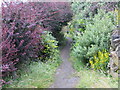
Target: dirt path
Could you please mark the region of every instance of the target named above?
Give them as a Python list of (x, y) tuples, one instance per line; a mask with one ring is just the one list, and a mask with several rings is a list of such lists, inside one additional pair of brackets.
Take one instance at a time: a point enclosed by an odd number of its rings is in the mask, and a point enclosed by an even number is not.
[(67, 42), (66, 41), (66, 45), (61, 51), (61, 57), (63, 61), (63, 62), (59, 67), (56, 72), (55, 77), (55, 81), (53, 85), (52, 84), (51, 88), (74, 88), (77, 83), (79, 79), (79, 78), (74, 76), (73, 74), (75, 73), (75, 70), (74, 70), (70, 61), (68, 61), (69, 58), (70, 46), (71, 48), (70, 44), (71, 40), (69, 38)]

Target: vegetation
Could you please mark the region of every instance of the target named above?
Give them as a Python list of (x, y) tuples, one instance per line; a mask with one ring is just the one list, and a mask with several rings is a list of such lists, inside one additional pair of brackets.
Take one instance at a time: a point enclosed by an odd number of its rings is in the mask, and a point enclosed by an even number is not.
[(79, 72), (75, 75), (81, 77), (81, 80), (76, 87), (79, 88), (118, 88), (118, 79), (110, 77), (111, 76), (106, 76), (105, 74), (95, 71), (88, 69), (84, 68), (79, 71), (81, 72)]
[(92, 68), (96, 70), (100, 70), (107, 71), (108, 67), (107, 68), (109, 61), (109, 53), (105, 51), (100, 52), (99, 50), (98, 54), (94, 55), (94, 56), (93, 60), (90, 60), (89, 63), (90, 63)]
[[(78, 71), (75, 75), (75, 76), (79, 76), (81, 79), (77, 86), (75, 87), (80, 88), (118, 88), (118, 78), (112, 78), (109, 74), (108, 72), (109, 68), (108, 66), (109, 62), (110, 43), (110, 39), (111, 31), (116, 28), (115, 27), (117, 24), (116, 20), (118, 19), (116, 18), (115, 18), (117, 14), (116, 11), (114, 11), (116, 7), (115, 3), (111, 3), (108, 5), (112, 5), (114, 6), (109, 9), (105, 8), (105, 4), (109, 4), (107, 3), (95, 3), (98, 5), (94, 5), (94, 3), (90, 3), (82, 2), (84, 3), (79, 2), (76, 2), (72, 3), (72, 9), (74, 13), (73, 20), (69, 22), (67, 27), (66, 28), (70, 30), (69, 32), (65, 33), (65, 37), (66, 36), (72, 37), (73, 41), (71, 49), (71, 60), (73, 64), (73, 67)], [(104, 11), (103, 9), (104, 7)], [(104, 82), (104, 86), (103, 84)]]
[[(82, 62), (77, 59), (73, 56), (71, 56), (70, 61), (72, 62), (73, 66), (73, 68), (77, 71), (74, 75), (74, 76), (79, 77), (80, 77), (80, 80), (76, 86), (76, 88), (118, 88), (118, 80), (119, 80), (118, 78), (114, 78), (110, 76), (110, 74), (107, 75), (103, 72), (97, 71), (93, 69), (92, 69), (89, 67), (88, 67)], [(98, 69), (96, 70), (101, 70), (99, 69)]]
[[(70, 8), (70, 4), (66, 2), (57, 3), (51, 2), (53, 3), (46, 2), (48, 3), (40, 2), (18, 2), (20, 3), (12, 2), (3, 2), (2, 5), (2, 28), (3, 26), (2, 33), (2, 42), (0, 42), (0, 46), (3, 53), (2, 52), (2, 57), (0, 57), (2, 60), (2, 67), (1, 65), (2, 71), (1, 69), (3, 79), (13, 76), (14, 79), (16, 76), (16, 70), (20, 68), (22, 63), (26, 64), (26, 65), (34, 61), (41, 61), (45, 62), (49, 60), (48, 59), (52, 61), (57, 60), (59, 60), (58, 55), (59, 52), (57, 48), (57, 43), (58, 43), (54, 37), (53, 37), (55, 33), (53, 32), (57, 31), (56, 32), (61, 30), (60, 28), (68, 22), (71, 18), (70, 18), (72, 14)], [(51, 32), (44, 35), (45, 30), (52, 31), (52, 35), (50, 34)], [(5, 80), (0, 80), (2, 83), (3, 84), (8, 83), (4, 81)], [(64, 9), (67, 11), (66, 13), (64, 10)], [(59, 30), (57, 29), (54, 28), (59, 28)], [(63, 7), (65, 8), (60, 8)]]
[(105, 14), (103, 15), (100, 11), (98, 15), (94, 15), (96, 16), (92, 19), (94, 20), (90, 22), (87, 22), (86, 28), (83, 34), (81, 34), (78, 32), (74, 39), (75, 39), (75, 41), (74, 45), (72, 49), (72, 53), (77, 59), (78, 57), (80, 61), (81, 60), (86, 63), (88, 63), (90, 59), (91, 60), (93, 58), (94, 54), (98, 53), (100, 51), (105, 50), (109, 51), (110, 41), (109, 42), (110, 38), (110, 33), (112, 30), (113, 28), (114, 30), (114, 25), (110, 19), (110, 18), (106, 16), (109, 16)]
[[(79, 76), (81, 79), (76, 87), (79, 88), (118, 88), (118, 78), (113, 78), (108, 74), (109, 67), (108, 67), (110, 56), (109, 58), (110, 50), (110, 38), (112, 30), (116, 28), (116, 25), (118, 25), (119, 15), (117, 15), (118, 11), (117, 4), (116, 2), (92, 2), (94, 3), (86, 2), (71, 2), (73, 3), (65, 2), (18, 2), (20, 3), (13, 2), (7, 3), (9, 2), (2, 2), (2, 36), (0, 36), (1, 41), (0, 44), (0, 49), (2, 52), (2, 56), (0, 57), (2, 64), (0, 67), (1, 69), (2, 75), (1, 75), (3, 79), (0, 79), (0, 85), (4, 88), (48, 88), (53, 83), (54, 79), (54, 75), (57, 68), (61, 64), (60, 53), (61, 46), (65, 45), (65, 40), (69, 37), (71, 45), (70, 59), (72, 62), (73, 66), (76, 71), (75, 76)], [(62, 31), (63, 26), (66, 26), (67, 31), (63, 32)]]
[(41, 53), (39, 54), (44, 56), (41, 56), (38, 58), (42, 61), (52, 61), (50, 60), (55, 61), (53, 60), (57, 61), (60, 60), (58, 46), (58, 41), (50, 34), (53, 32), (48, 31), (44, 31), (44, 34), (40, 37), (42, 37), (42, 41), (41, 41), (44, 47), (42, 51), (38, 52)]
[(27, 68), (22, 68), (22, 70), (19, 70), (16, 72), (20, 74), (18, 74), (19, 76), (20, 77), (15, 80), (13, 80), (9, 78), (10, 79), (10, 83), (4, 86), (3, 89), (4, 87), (7, 88), (45, 88), (50, 86), (54, 80), (54, 74), (58, 65), (59, 65), (57, 61), (56, 63), (55, 61), (53, 62), (49, 62), (45, 63), (39, 62), (34, 62), (30, 64)]
[[(85, 17), (84, 15), (85, 15), (84, 13), (75, 15), (73, 18), (73, 21), (69, 22), (68, 28), (70, 28), (70, 32), (68, 36), (70, 36), (73, 40), (73, 45), (71, 49), (71, 56), (73, 56), (79, 60), (80, 62), (84, 62), (84, 64), (91, 65), (93, 67), (95, 65), (97, 70), (98, 67), (99, 69), (98, 65), (99, 66), (101, 67), (103, 71), (107, 71), (108, 66), (109, 58), (107, 58), (106, 62), (104, 63), (95, 63), (97, 57), (98, 58), (102, 58), (103, 53), (99, 56), (100, 55), (95, 55), (97, 54), (104, 51), (109, 52), (110, 44), (110, 39), (111, 31), (115, 28), (116, 22), (115, 23), (114, 13), (112, 12), (105, 12), (105, 11), (101, 9), (97, 9), (97, 14), (92, 15), (92, 14), (89, 13), (89, 17)], [(83, 6), (86, 8), (82, 10), (84, 11), (87, 7), (87, 9), (92, 5), (88, 3), (85, 3), (83, 4), (88, 6)], [(108, 57), (108, 54), (106, 54), (107, 56)], [(74, 8), (76, 6), (72, 7)], [(76, 3), (75, 4), (77, 7)], [(72, 4), (74, 5), (74, 3)], [(77, 13), (76, 11), (75, 13)], [(85, 18), (87, 19), (84, 19)]]

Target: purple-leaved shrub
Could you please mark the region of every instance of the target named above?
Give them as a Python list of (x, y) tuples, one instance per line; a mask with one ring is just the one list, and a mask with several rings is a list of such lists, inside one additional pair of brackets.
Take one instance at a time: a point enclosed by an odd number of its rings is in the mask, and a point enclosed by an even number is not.
[[(71, 20), (72, 13), (70, 9), (70, 4), (66, 2), (57, 3), (57, 2), (34, 2), (30, 2), (22, 3), (24, 2), (17, 3), (13, 2), (7, 3), (9, 2), (6, 2), (2, 3), (2, 40), (0, 43), (0, 50), (2, 50), (2, 57), (0, 57), (0, 59), (2, 63), (1, 70), (3, 79), (6, 76), (11, 75), (12, 72), (16, 70), (17, 70), (17, 65), (18, 65), (22, 62), (26, 62), (30, 59), (36, 59), (41, 56), (42, 58), (42, 55), (39, 55), (39, 51), (43, 49), (44, 47), (41, 43), (41, 34), (42, 34), (44, 30), (58, 30), (54, 28), (60, 28), (64, 25), (69, 21)], [(0, 80), (1, 82), (5, 83), (5, 81), (4, 80)]]

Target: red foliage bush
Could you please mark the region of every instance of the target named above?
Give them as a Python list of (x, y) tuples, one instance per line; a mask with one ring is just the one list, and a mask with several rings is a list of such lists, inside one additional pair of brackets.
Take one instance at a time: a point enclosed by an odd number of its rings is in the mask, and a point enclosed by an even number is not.
[(59, 29), (60, 31), (63, 25), (67, 25), (67, 21), (68, 23), (72, 18), (72, 12), (70, 8), (70, 3), (60, 2), (54, 2), (50, 3), (52, 2), (50, 2), (44, 3), (48, 6), (50, 6), (50, 7), (46, 9), (48, 10), (49, 8), (49, 12), (57, 12), (52, 15), (53, 17), (50, 18), (53, 20), (46, 20), (42, 22), (45, 27), (49, 27), (49, 29), (53, 31), (53, 30), (57, 32)]
[(40, 33), (42, 32), (42, 28), (38, 26), (37, 22), (41, 20), (37, 19), (37, 16), (34, 15), (38, 15), (36, 10), (34, 10), (30, 9), (32, 5), (32, 2), (31, 5), (27, 4), (20, 3), (20, 4), (11, 3), (6, 7), (2, 6), (2, 17), (3, 21), (2, 26), (2, 42), (0, 44), (2, 47), (2, 72), (4, 76), (8, 74), (8, 73), (13, 71), (16, 70), (15, 64), (19, 61), (20, 62), (22, 62), (24, 60), (28, 60), (29, 57), (33, 58), (37, 57), (37, 51), (40, 49), (38, 48), (42, 48), (40, 42)]
[(41, 35), (43, 30), (48, 30), (46, 29), (52, 30), (57, 27), (61, 27), (67, 22), (71, 20), (72, 13), (71, 12), (70, 8), (69, 3), (57, 3), (51, 2), (53, 3), (36, 2), (16, 3), (13, 2), (7, 3), (6, 2), (2, 4), (2, 22), (3, 20), (2, 27), (2, 42), (0, 42), (0, 46), (2, 51), (2, 57), (0, 57), (1, 61), (2, 59), (2, 64), (1, 69), (2, 67), (1, 73), (2, 71), (2, 77), (8, 75), (10, 75), (10, 73), (16, 70), (16, 64), (18, 64), (27, 60), (30, 58), (36, 59), (39, 55), (38, 52), (45, 46), (42, 46), (40, 41), (41, 39), (40, 35)]

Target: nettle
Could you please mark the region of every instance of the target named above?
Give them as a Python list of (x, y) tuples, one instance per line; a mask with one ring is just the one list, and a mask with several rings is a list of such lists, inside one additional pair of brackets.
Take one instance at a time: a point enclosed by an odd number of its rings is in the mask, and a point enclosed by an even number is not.
[[(67, 16), (71, 15), (71, 11), (69, 7), (69, 3), (57, 3), (51, 2), (53, 3), (37, 2), (28, 2), (24, 3), (22, 2), (18, 3), (12, 2), (9, 3), (5, 2), (3, 3), (2, 4), (2, 42), (0, 42), (0, 46), (2, 51), (2, 57), (0, 57), (2, 61), (2, 67), (1, 65), (2, 70), (1, 70), (3, 78), (5, 76), (11, 75), (10, 73), (16, 70), (17, 65), (18, 65), (22, 62), (26, 62), (30, 59), (31, 61), (31, 57), (34, 60), (40, 57), (39, 51), (43, 49), (44, 49), (44, 47), (41, 43), (41, 36), (44, 30), (52, 30), (56, 27), (59, 27), (56, 25), (63, 25), (71, 19)], [(58, 23), (60, 24), (57, 24)]]

